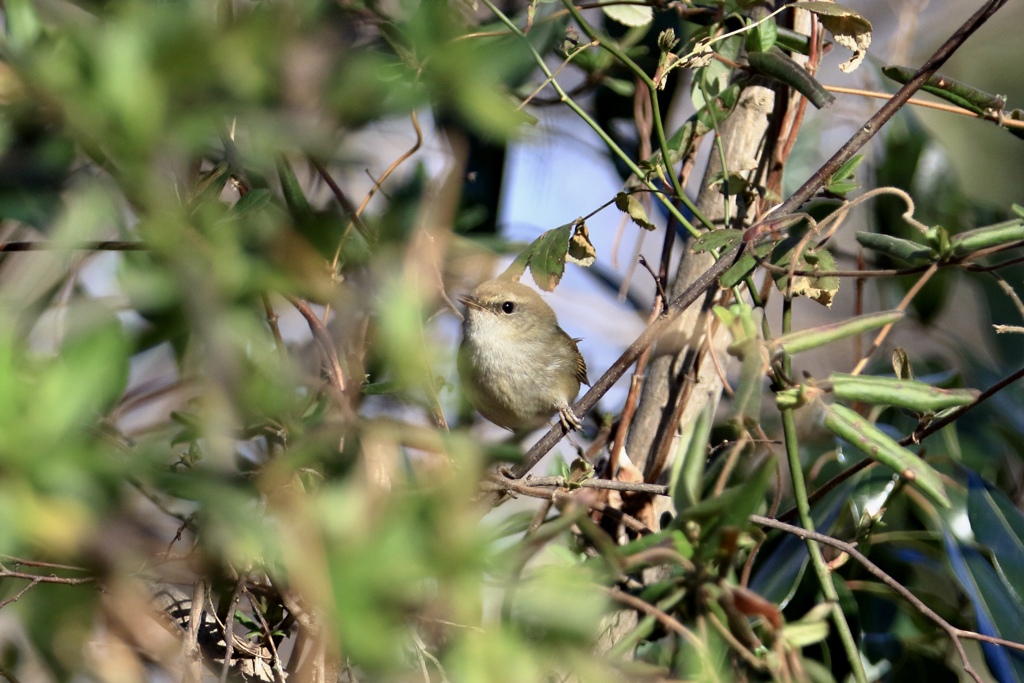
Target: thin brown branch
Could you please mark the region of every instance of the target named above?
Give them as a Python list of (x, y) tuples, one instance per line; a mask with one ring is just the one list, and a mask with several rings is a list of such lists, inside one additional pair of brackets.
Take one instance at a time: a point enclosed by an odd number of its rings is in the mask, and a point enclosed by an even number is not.
[[(640, 392), (643, 385), (643, 379), (650, 353), (649, 347), (638, 358), (630, 383), (630, 388), (619, 419), (610, 451), (607, 469), (608, 477), (614, 477), (618, 467), (618, 461), (624, 446), (627, 432), (635, 414), (639, 402)], [(648, 320), (648, 324), (652, 323), (657, 316), (659, 310), (664, 306), (664, 292), (662, 291), (652, 312), (652, 317)]]
[(5, 554), (0, 554), (0, 560), (10, 563), (16, 566), (25, 566), (52, 569), (59, 569), (72, 571), (85, 572), (90, 571), (83, 567), (41, 561), (21, 558)]
[(763, 671), (767, 669), (767, 663), (763, 660), (759, 659), (732, 634), (729, 630), (718, 618), (713, 612), (710, 611), (705, 614), (712, 626), (718, 633), (747, 664), (757, 671)]
[[(906, 103), (910, 105), (933, 109), (965, 116), (978, 118), (999, 123), (1002, 127), (1013, 128), (1024, 128), (1024, 121), (1013, 120), (1000, 116), (1000, 112), (994, 112), (979, 113), (968, 110), (955, 105), (929, 101), (915, 98), (911, 98)], [(822, 85), (826, 90), (841, 94), (848, 94), (879, 99), (888, 99), (890, 94), (861, 89), (827, 85)]]
[(33, 241), (22, 241), (0, 242), (0, 252), (57, 251), (145, 251), (151, 249), (147, 243), (139, 241), (99, 241), (65, 242), (46, 240), (37, 240)]
[(0, 579), (7, 578), (26, 580), (33, 582), (52, 584), (73, 585), (77, 585), (94, 582), (96, 578), (90, 577), (64, 577), (53, 575), (42, 575), (16, 571), (6, 569), (0, 565)]
[(271, 330), (279, 355), (284, 359), (287, 355), (287, 351), (280, 330), (278, 323), (279, 318), (274, 309), (267, 294), (263, 292), (261, 297), (264, 308), (267, 323)]
[(628, 482), (611, 479), (587, 479), (580, 482), (569, 483), (565, 477), (559, 476), (534, 477), (530, 476), (520, 482), (531, 487), (580, 488), (588, 488), (632, 492), (638, 492), (659, 495), (668, 495), (668, 487), (663, 485), (634, 482)]
[(345, 213), (362, 237), (368, 242), (373, 243), (372, 234), (362, 220), (357, 210), (330, 174), (326, 167), (317, 160), (310, 158), (310, 162), (321, 177), (329, 187)]
[(790, 269), (767, 262), (767, 257), (760, 257), (753, 255), (759, 266), (774, 274), (802, 276), (815, 278), (830, 277), (863, 279), (868, 278), (895, 277), (923, 273), (934, 265), (940, 268), (958, 267), (971, 272), (991, 272), (1024, 262), (1024, 256), (989, 265), (980, 265), (970, 262), (984, 256), (1024, 246), (1024, 242), (1015, 242), (974, 253), (959, 259), (897, 269), (849, 270)]
[(648, 534), (653, 533), (651, 529), (634, 517), (600, 501), (585, 501), (575, 498), (572, 494), (524, 484), (520, 480), (495, 477), (486, 481), (481, 482), (480, 487), (482, 491), (500, 494), (510, 492), (546, 500), (567, 502), (575, 504), (582, 503), (591, 509), (611, 517), (633, 531), (639, 534)]
[[(881, 328), (867, 352), (862, 357), (855, 367), (851, 372), (852, 375), (859, 375), (867, 365), (871, 356), (881, 345), (887, 337), (895, 323), (889, 323)], [(917, 295), (924, 286), (938, 270), (937, 264), (932, 264), (906, 293), (904, 297), (897, 306), (896, 310), (903, 311)]]
[(668, 629), (680, 635), (700, 651), (705, 649), (703, 642), (689, 629), (679, 621), (664, 611), (639, 598), (614, 587), (608, 587), (603, 590), (609, 597), (622, 604), (654, 617)]
[(18, 600), (30, 590), (36, 586), (43, 582), (40, 577), (36, 577), (27, 584), (14, 595), (0, 602), (0, 609)]
[[(331, 385), (336, 393), (338, 401), (344, 404), (344, 393), (346, 389), (344, 375), (332, 339), (324, 324), (316, 315), (307, 302), (296, 297), (286, 297), (306, 320), (317, 343), (324, 355), (325, 359), (324, 367)], [(342, 407), (347, 408), (347, 403)]]
[(257, 599), (250, 590), (245, 589), (244, 594), (249, 602), (252, 609), (260, 624), (263, 631), (264, 638), (263, 639), (272, 656), (272, 667), (275, 677), (275, 683), (283, 683), (287, 677), (281, 666), (281, 659), (277, 650), (273, 632), (265, 617)]

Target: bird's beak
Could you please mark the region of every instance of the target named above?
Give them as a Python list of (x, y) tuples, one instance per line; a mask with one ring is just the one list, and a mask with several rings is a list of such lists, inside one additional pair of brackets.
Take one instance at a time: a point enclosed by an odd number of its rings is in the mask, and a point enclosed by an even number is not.
[(484, 308), (481, 302), (477, 299), (471, 296), (467, 295), (458, 296), (458, 300), (463, 304), (469, 308), (472, 308), (480, 310)]

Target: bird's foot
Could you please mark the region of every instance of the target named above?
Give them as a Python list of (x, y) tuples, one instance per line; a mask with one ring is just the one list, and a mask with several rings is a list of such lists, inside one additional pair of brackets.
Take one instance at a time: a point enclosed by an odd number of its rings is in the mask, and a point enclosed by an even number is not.
[(566, 431), (581, 430), (582, 428), (582, 424), (580, 419), (574, 412), (571, 406), (567, 404), (559, 407), (558, 411), (559, 421)]

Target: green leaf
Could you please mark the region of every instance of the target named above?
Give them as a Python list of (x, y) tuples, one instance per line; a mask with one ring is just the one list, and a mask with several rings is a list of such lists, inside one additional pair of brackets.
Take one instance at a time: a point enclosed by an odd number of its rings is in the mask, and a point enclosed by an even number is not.
[(766, 460), (755, 470), (747, 474), (741, 484), (726, 489), (716, 497), (706, 499), (680, 513), (671, 526), (676, 529), (683, 529), (693, 525), (699, 527), (700, 541), (695, 554), (695, 559), (708, 559), (718, 551), (723, 530), (747, 527), (749, 515), (761, 506), (774, 468), (770, 460)]
[(975, 539), (990, 550), (993, 563), (1007, 589), (1014, 594), (1019, 604), (1024, 604), (1024, 514), (999, 490), (971, 471), (968, 478), (967, 511)]
[(519, 255), (501, 276), (518, 280), (528, 266), (535, 283), (545, 291), (553, 291), (562, 277), (569, 248), (569, 240), (577, 223), (574, 222), (546, 231), (526, 248)]
[(752, 271), (758, 266), (758, 259), (764, 259), (774, 250), (775, 244), (769, 241), (758, 244), (753, 247), (753, 255), (750, 248), (745, 249), (741, 257), (722, 276), (720, 283), (723, 288), (731, 288), (738, 284)]
[(736, 229), (732, 229), (722, 228), (705, 233), (693, 241), (691, 248), (694, 253), (702, 253), (713, 250), (728, 250), (742, 239), (744, 231)]
[(653, 8), (647, 5), (625, 4), (601, 4), (602, 9), (607, 16), (615, 21), (629, 27), (636, 27), (645, 26), (651, 23), (653, 19)]
[(314, 213), (289, 161), (282, 156), (278, 160), (277, 166), (278, 174), (286, 204), (295, 221), (308, 224), (314, 221)]
[(765, 375), (769, 365), (769, 357), (763, 344), (758, 339), (749, 339), (740, 345), (741, 369), (738, 383), (729, 410), (728, 421), (740, 428), (755, 429), (760, 422), (761, 404)]
[(727, 174), (723, 171), (715, 174), (709, 179), (708, 186), (711, 189), (718, 188), (721, 193), (727, 196), (735, 196), (746, 194), (750, 185), (747, 179), (741, 174), (737, 172), (731, 172)]
[(237, 217), (241, 217), (250, 212), (256, 211), (272, 201), (273, 197), (273, 193), (268, 189), (262, 188), (257, 188), (248, 192), (237, 201), (231, 209), (231, 213)]
[(828, 181), (825, 189), (829, 192), (841, 196), (859, 187), (859, 184), (852, 182), (853, 175), (856, 169), (863, 160), (863, 155), (857, 154), (846, 162), (832, 175)]
[(632, 81), (608, 76), (602, 80), (602, 84), (621, 97), (633, 97), (637, 85)]
[(880, 429), (854, 411), (840, 404), (823, 405), (825, 412), (824, 424), (827, 428), (875, 460), (895, 471), (943, 508), (950, 508), (951, 504), (939, 474), (923, 460), (902, 446)]
[(669, 488), (676, 511), (685, 510), (699, 502), (706, 461), (708, 456), (708, 443), (713, 422), (713, 402), (708, 401), (693, 427), (685, 453), (678, 453), (673, 463)]
[(765, 52), (775, 45), (778, 35), (778, 29), (774, 19), (768, 19), (757, 24), (754, 28), (747, 32), (745, 47), (748, 52)]

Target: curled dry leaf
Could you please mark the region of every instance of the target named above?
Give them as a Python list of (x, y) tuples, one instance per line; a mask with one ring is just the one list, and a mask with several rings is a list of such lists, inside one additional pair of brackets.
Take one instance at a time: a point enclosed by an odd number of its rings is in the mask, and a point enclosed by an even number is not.
[(568, 250), (566, 256), (567, 261), (574, 263), (583, 267), (589, 267), (596, 261), (596, 250), (589, 236), (589, 232), (587, 227), (583, 221), (579, 221), (575, 226), (573, 233), (569, 241)]
[(852, 57), (838, 67), (847, 74), (858, 68), (865, 57), (872, 38), (872, 25), (868, 20), (853, 10), (838, 4), (821, 0), (809, 0), (794, 3), (790, 6), (815, 13), (824, 27), (834, 36), (836, 42), (852, 51)]

